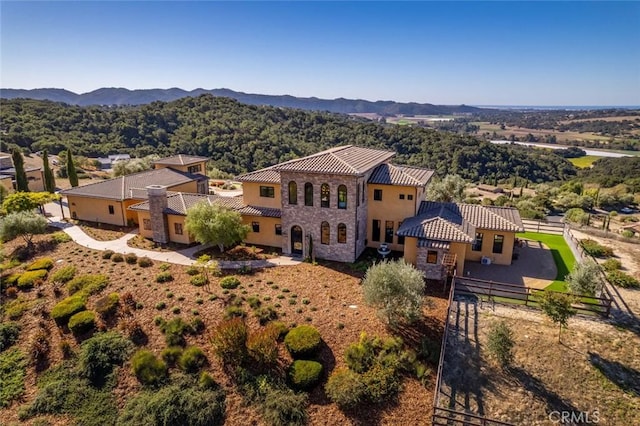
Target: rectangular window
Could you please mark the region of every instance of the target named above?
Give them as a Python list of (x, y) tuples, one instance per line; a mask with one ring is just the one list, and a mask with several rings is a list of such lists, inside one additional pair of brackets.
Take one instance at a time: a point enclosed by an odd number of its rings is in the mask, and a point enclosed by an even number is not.
[(278, 235), (282, 235), (282, 228), (281, 224), (276, 224), (275, 227), (275, 234)]
[(152, 230), (151, 221), (150, 219), (143, 219), (143, 229), (146, 230)]
[(493, 248), (492, 252), (496, 254), (500, 254), (503, 252), (504, 236), (502, 235), (495, 235), (494, 237)]
[(382, 190), (380, 189), (374, 189), (374, 200), (378, 201), (382, 201)]
[(356, 206), (359, 206), (360, 204), (360, 184), (357, 184), (356, 187)]
[[(401, 245), (404, 245), (405, 241), (405, 237), (403, 236), (398, 236), (398, 240), (397, 243)], [(401, 227), (402, 223), (402, 221), (401, 220), (398, 224), (398, 230)]]
[(108, 205), (108, 210), (111, 215), (115, 214), (115, 210), (113, 205)]
[(426, 262), (429, 264), (437, 264), (438, 252), (433, 250), (429, 250), (428, 249)]
[(399, 194), (399, 198), (400, 200), (404, 200), (405, 198), (405, 194)]
[(474, 243), (472, 246), (472, 250), (475, 251), (480, 251), (482, 250), (483, 238), (483, 233), (478, 233), (480, 232), (476, 233), (476, 238)]
[(260, 232), (260, 226), (259, 222), (252, 222), (252, 231), (257, 233)]
[(394, 229), (394, 222), (392, 221), (385, 221), (385, 243), (393, 243)]
[(174, 223), (174, 231), (176, 235), (182, 235), (183, 233), (183, 225), (180, 223)]
[(381, 230), (381, 221), (379, 220), (373, 220), (372, 233), (372, 241), (377, 242), (381, 241), (380, 240)]
[(347, 232), (346, 225), (342, 224), (338, 224), (338, 232), (337, 239), (338, 243), (345, 244), (347, 241)]
[(201, 165), (196, 165), (194, 166), (189, 166), (188, 168), (188, 172), (191, 173), (196, 173), (201, 171), (202, 170)]
[(275, 196), (274, 187), (270, 186), (260, 186), (260, 195), (261, 197), (274, 198)]
[(408, 194), (407, 197), (408, 200), (413, 200), (413, 196), (412, 194)]

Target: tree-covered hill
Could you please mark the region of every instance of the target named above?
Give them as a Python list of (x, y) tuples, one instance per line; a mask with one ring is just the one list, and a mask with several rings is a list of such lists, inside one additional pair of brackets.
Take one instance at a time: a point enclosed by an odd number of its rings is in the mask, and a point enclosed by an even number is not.
[(408, 126), (385, 125), (343, 115), (273, 107), (245, 105), (231, 99), (203, 95), (196, 98), (185, 98), (171, 102), (157, 102), (137, 107), (82, 107), (53, 102), (18, 99), (1, 101), (0, 126), (4, 151), (10, 143), (34, 151), (45, 149), (54, 154), (70, 147), (76, 155), (95, 156), (117, 153), (129, 153), (135, 156), (154, 154), (166, 155), (178, 152), (212, 157), (215, 167), (234, 173), (249, 171), (308, 154), (333, 146), (351, 144), (389, 149), (398, 153), (396, 161), (435, 169), (438, 174), (458, 173), (467, 178), (477, 180), (483, 176), (501, 179), (517, 175), (535, 182), (563, 179), (575, 175), (575, 168), (562, 158), (545, 151), (518, 147), (493, 145), (471, 137)]

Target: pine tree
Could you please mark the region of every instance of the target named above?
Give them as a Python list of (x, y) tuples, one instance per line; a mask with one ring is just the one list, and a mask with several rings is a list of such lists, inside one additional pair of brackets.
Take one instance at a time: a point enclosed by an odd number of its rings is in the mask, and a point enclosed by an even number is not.
[(14, 149), (12, 153), (12, 158), (14, 166), (15, 171), (16, 189), (18, 191), (28, 192), (29, 191), (27, 178), (24, 166), (24, 160), (19, 150)]
[(66, 160), (67, 173), (70, 184), (72, 187), (76, 187), (79, 185), (78, 180), (77, 172), (76, 171), (75, 166), (70, 148), (68, 151), (67, 149), (67, 162)]
[(53, 172), (49, 164), (48, 157), (48, 153), (44, 149), (43, 154), (44, 180), (44, 184), (45, 190), (51, 193), (55, 193), (55, 180)]

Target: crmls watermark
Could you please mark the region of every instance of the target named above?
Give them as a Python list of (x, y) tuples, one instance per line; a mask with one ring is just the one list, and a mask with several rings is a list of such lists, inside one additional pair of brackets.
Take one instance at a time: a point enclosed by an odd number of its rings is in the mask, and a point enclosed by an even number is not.
[(549, 413), (549, 417), (550, 421), (557, 424), (568, 425), (597, 424), (600, 422), (600, 412), (596, 409), (591, 412), (585, 411), (553, 411)]

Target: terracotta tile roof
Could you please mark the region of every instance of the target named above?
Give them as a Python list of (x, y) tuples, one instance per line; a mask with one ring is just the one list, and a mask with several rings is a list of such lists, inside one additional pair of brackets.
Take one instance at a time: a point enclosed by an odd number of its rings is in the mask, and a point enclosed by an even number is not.
[(416, 186), (418, 187), (425, 186), (434, 174), (433, 170), (416, 167), (385, 163), (380, 165), (374, 169), (367, 183), (376, 184), (410, 186)]
[(208, 161), (210, 159), (207, 157), (195, 156), (191, 155), (179, 154), (177, 155), (163, 158), (153, 162), (152, 164), (171, 165), (187, 165), (197, 163), (204, 161)]
[(276, 183), (280, 183), (280, 172), (274, 169), (274, 165), (270, 167), (266, 168), (244, 174), (237, 177), (236, 176), (236, 180), (243, 182), (253, 182)]
[(450, 248), (450, 243), (447, 241), (440, 241), (425, 239), (420, 239), (418, 242), (418, 247), (429, 248), (445, 250), (449, 250)]
[(182, 184), (196, 180), (201, 180), (207, 178), (202, 175), (185, 173), (168, 168), (163, 168), (127, 175), (112, 179), (97, 182), (61, 191), (61, 194), (95, 198), (119, 200), (132, 199), (147, 199), (146, 187), (153, 184), (170, 187)]
[(364, 173), (394, 156), (394, 152), (383, 150), (346, 145), (329, 149), (306, 157), (292, 160), (273, 166), (276, 170), (315, 173), (321, 173), (347, 175), (359, 175)]
[(253, 216), (274, 217), (278, 218), (281, 217), (281, 210), (276, 208), (270, 208), (248, 205), (238, 210), (242, 215)]
[(524, 232), (523, 225), (519, 213), (516, 208), (508, 207), (486, 206), (475, 204), (451, 203), (443, 203), (423, 201), (418, 211), (418, 216), (429, 211), (440, 208), (440, 206), (445, 205), (446, 209), (459, 215), (477, 228), (500, 231), (519, 232)]

